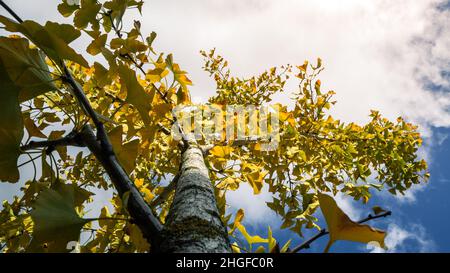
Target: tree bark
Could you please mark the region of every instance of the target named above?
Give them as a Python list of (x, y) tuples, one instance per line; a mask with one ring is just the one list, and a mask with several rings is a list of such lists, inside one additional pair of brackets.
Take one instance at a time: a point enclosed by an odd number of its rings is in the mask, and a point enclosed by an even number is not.
[(160, 248), (162, 252), (197, 253), (226, 253), (231, 252), (231, 249), (226, 228), (222, 222), (218, 210), (213, 186), (209, 177), (208, 169), (205, 164), (202, 151), (196, 144), (190, 142), (182, 155), (182, 161), (178, 180), (176, 186), (174, 199), (167, 217), (165, 225), (162, 232), (162, 242)]

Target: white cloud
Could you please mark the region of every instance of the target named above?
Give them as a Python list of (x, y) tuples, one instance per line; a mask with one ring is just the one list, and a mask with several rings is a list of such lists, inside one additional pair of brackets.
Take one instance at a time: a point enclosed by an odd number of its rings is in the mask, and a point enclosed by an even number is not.
[(361, 219), (362, 211), (355, 206), (355, 202), (353, 198), (345, 195), (340, 192), (334, 197), (334, 198), (337, 204), (353, 221), (357, 221)]
[[(214, 85), (201, 70), (202, 62), (198, 54), (199, 49), (209, 49), (214, 47), (229, 60), (233, 71), (242, 77), (258, 73), (271, 66), (287, 63), (301, 64), (305, 58), (314, 61), (319, 55), (324, 59), (326, 70), (322, 77), (326, 87), (337, 91), (338, 104), (334, 113), (345, 120), (365, 121), (371, 108), (379, 109), (390, 119), (402, 114), (424, 125), (450, 125), (450, 117), (446, 110), (450, 100), (447, 95), (428, 92), (422, 84), (425, 78), (448, 87), (448, 81), (440, 75), (440, 71), (448, 68), (449, 47), (445, 46), (450, 42), (448, 14), (434, 10), (437, 0), (419, 1), (404, 0), (398, 1), (301, 1), (283, 0), (278, 1), (197, 1), (181, 2), (177, 1), (151, 2), (144, 7), (144, 18), (151, 18), (142, 25), (146, 31), (155, 30), (159, 33), (158, 48), (174, 53), (177, 60), (190, 71), (195, 84), (192, 90), (194, 96), (207, 96), (214, 93)], [(166, 10), (171, 10), (171, 15), (167, 16)]]
[[(400, 115), (419, 125), (427, 144), (420, 150), (420, 156), (431, 162), (430, 151), (434, 141), (432, 128), (436, 126), (450, 126), (450, 97), (448, 93), (427, 90), (430, 82), (446, 90), (450, 89), (449, 77), (444, 78), (441, 72), (450, 69), (450, 11), (439, 10), (435, 7), (444, 1), (436, 0), (415, 1), (411, 0), (388, 1), (384, 0), (350, 0), (338, 1), (330, 0), (308, 1), (304, 0), (256, 1), (245, 0), (185, 1), (166, 0), (149, 2), (144, 7), (144, 18), (143, 29), (147, 32), (154, 30), (159, 34), (155, 44), (158, 48), (175, 54), (175, 58), (190, 73), (195, 85), (192, 89), (192, 96), (196, 97), (196, 101), (203, 101), (214, 93), (214, 83), (201, 68), (203, 63), (197, 51), (214, 48), (230, 62), (232, 72), (239, 77), (257, 74), (270, 67), (287, 63), (300, 64), (306, 59), (313, 61), (319, 56), (323, 59), (326, 68), (321, 77), (325, 89), (335, 89), (338, 102), (332, 111), (335, 116), (345, 121), (366, 122), (370, 109), (378, 109), (386, 117), (394, 119)], [(275, 97), (277, 101), (287, 102), (296, 84), (292, 82), (287, 85), (286, 92)], [(398, 199), (413, 202), (419, 189), (414, 189)], [(168, 17), (167, 10), (172, 11)]]
[(235, 191), (227, 191), (227, 202), (232, 210), (243, 209), (245, 213), (245, 221), (252, 225), (266, 224), (267, 225), (276, 222), (278, 223), (276, 214), (269, 208), (267, 206), (265, 202), (272, 201), (272, 194), (268, 192), (268, 187), (266, 186), (263, 187), (260, 194), (256, 195), (253, 195), (253, 189), (246, 183), (241, 183), (239, 189)]
[(367, 247), (372, 253), (391, 252), (389, 253), (400, 252), (432, 252), (436, 251), (435, 244), (433, 240), (429, 238), (423, 226), (417, 224), (409, 225), (409, 227), (403, 228), (396, 224), (390, 224), (387, 230), (387, 236), (385, 240), (385, 243), (388, 249), (387, 250), (369, 245)]
[[(429, 92), (424, 84), (431, 82), (444, 88), (450, 89), (449, 79), (444, 77), (440, 71), (448, 71), (450, 67), (450, 11), (437, 11), (434, 6), (443, 1), (433, 0), (399, 0), (395, 1), (379, 0), (322, 0), (318, 1), (296, 0), (262, 1), (250, 0), (228, 0), (198, 1), (154, 0), (145, 2), (142, 19), (143, 32), (157, 31), (158, 35), (155, 44), (158, 49), (174, 53), (175, 60), (188, 71), (195, 84), (191, 94), (200, 102), (214, 93), (214, 83), (201, 68), (203, 64), (198, 50), (216, 47), (218, 52), (229, 60), (233, 72), (239, 76), (247, 76), (259, 73), (272, 66), (288, 63), (301, 64), (306, 59), (313, 61), (319, 56), (323, 58), (326, 69), (321, 77), (325, 88), (336, 90), (338, 103), (333, 111), (336, 116), (344, 120), (361, 122), (366, 121), (370, 109), (378, 109), (386, 116), (392, 119), (402, 115), (421, 125), (421, 130), (427, 139), (433, 141), (431, 127), (436, 126), (450, 126), (450, 96), (444, 92)], [(265, 205), (271, 195), (266, 191), (254, 197), (249, 186), (244, 183), (238, 191), (229, 194), (229, 201), (233, 207), (246, 209), (247, 220), (256, 221), (267, 220), (271, 212)], [(57, 0), (40, 1), (40, 6), (51, 7), (47, 9), (37, 9), (26, 0), (8, 1), (24, 19), (44, 20), (61, 20), (56, 11)], [(348, 200), (338, 198), (338, 202), (348, 214), (357, 218), (358, 212), (348, 205)], [(403, 199), (413, 201), (418, 190), (413, 190)], [(420, 152), (430, 161), (428, 146)], [(290, 96), (283, 94), (276, 99), (284, 102)], [(136, 14), (131, 14), (127, 19), (136, 19)], [(294, 85), (289, 83), (289, 91), (293, 91)], [(402, 238), (400, 231), (396, 238)]]

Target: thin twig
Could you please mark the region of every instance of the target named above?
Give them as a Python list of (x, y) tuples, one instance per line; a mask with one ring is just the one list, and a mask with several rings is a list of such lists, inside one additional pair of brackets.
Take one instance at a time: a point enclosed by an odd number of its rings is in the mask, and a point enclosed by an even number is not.
[(47, 148), (47, 152), (51, 152), (58, 146), (74, 146), (83, 147), (85, 146), (77, 132), (72, 132), (67, 135), (67, 136), (60, 138), (52, 140), (38, 141), (30, 141), (29, 143), (22, 146), (19, 148), (23, 151), (39, 148)]
[[(289, 253), (296, 253), (301, 250), (309, 248), (311, 243), (325, 235), (329, 234), (330, 233), (326, 229), (322, 229), (315, 235), (309, 239), (305, 241), (299, 245), (293, 248)], [(357, 222), (358, 223), (363, 223), (379, 218), (390, 216), (393, 213), (390, 211), (386, 211), (386, 212), (373, 216), (374, 215), (370, 214), (365, 218)]]

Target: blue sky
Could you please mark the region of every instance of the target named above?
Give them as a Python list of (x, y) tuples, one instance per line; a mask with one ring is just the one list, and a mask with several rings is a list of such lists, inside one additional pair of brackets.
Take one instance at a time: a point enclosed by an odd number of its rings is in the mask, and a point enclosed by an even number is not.
[[(449, 214), (450, 204), (450, 200), (448, 197), (450, 193), (450, 169), (448, 165), (450, 158), (450, 139), (446, 138), (441, 144), (433, 148), (431, 152), (433, 160), (429, 167), (431, 178), (428, 184), (421, 190), (415, 194), (416, 201), (412, 202), (399, 202), (385, 196), (375, 195), (366, 207), (355, 203), (355, 207), (361, 210), (361, 218), (353, 218), (356, 220), (364, 218), (373, 205), (379, 205), (394, 212), (392, 216), (385, 218), (373, 220), (370, 224), (381, 229), (390, 231), (387, 242), (393, 247), (390, 251), (401, 252), (450, 252), (450, 235), (447, 230), (450, 230), (450, 218)], [(338, 242), (332, 247), (332, 251), (341, 252), (354, 252), (367, 251), (366, 246), (358, 243)], [(309, 251), (318, 252), (323, 251), (328, 239), (324, 237), (318, 241), (314, 245)], [(435, 131), (446, 135), (450, 135), (450, 129), (436, 128)], [(277, 232), (283, 240), (289, 240), (282, 230)], [(403, 241), (402, 236), (406, 236)]]
[[(433, 132), (441, 135), (442, 139), (431, 149), (430, 153), (432, 160), (429, 166), (431, 177), (427, 185), (414, 193), (414, 201), (400, 201), (387, 194), (375, 194), (366, 206), (347, 198), (343, 209), (352, 216), (353, 220), (358, 220), (366, 217), (371, 211), (371, 207), (378, 205), (393, 212), (392, 216), (374, 220), (369, 223), (373, 226), (389, 232), (386, 242), (390, 248), (387, 252), (450, 252), (450, 218), (449, 214), (450, 204), (450, 170), (449, 166), (450, 156), (450, 138), (446, 137), (450, 135), (450, 128), (433, 128)], [(273, 227), (274, 235), (281, 245), (293, 238), (291, 246), (295, 246), (317, 233), (317, 230), (306, 230), (303, 239), (291, 231), (278, 229)], [(368, 252), (374, 249), (359, 243), (337, 241), (330, 250), (333, 252)], [(247, 229), (255, 234), (267, 235), (267, 223), (279, 223), (278, 217), (274, 215), (266, 215), (272, 221), (262, 223), (252, 224), (252, 221), (247, 221)], [(311, 249), (302, 252), (323, 252), (329, 238), (325, 236), (311, 244)], [(320, 226), (326, 226), (323, 219), (319, 213)], [(351, 208), (349, 211), (349, 203)]]
[[(400, 115), (419, 125), (424, 138), (424, 145), (419, 154), (429, 162), (431, 178), (428, 184), (412, 191), (402, 198), (394, 198), (385, 193), (374, 195), (368, 206), (363, 206), (347, 198), (339, 197), (338, 204), (355, 220), (365, 217), (372, 205), (379, 205), (393, 211), (393, 216), (372, 222), (376, 226), (389, 231), (388, 244), (393, 252), (450, 251), (450, 217), (448, 213), (450, 188), (450, 170), (449, 166), (450, 130), (450, 2), (441, 0), (398, 0), (394, 1), (376, 0), (278, 0), (219, 0), (207, 1), (147, 0), (143, 10), (142, 25), (143, 32), (157, 31), (158, 36), (154, 44), (158, 50), (174, 53), (175, 60), (188, 72), (194, 83), (191, 92), (196, 101), (201, 102), (214, 94), (214, 83), (201, 68), (202, 61), (198, 50), (214, 48), (229, 61), (233, 74), (240, 76), (254, 75), (274, 66), (288, 63), (301, 65), (305, 59), (312, 61), (321, 56), (326, 68), (321, 77), (323, 88), (335, 90), (338, 103), (332, 111), (333, 115), (345, 121), (366, 122), (370, 109), (376, 109), (391, 120)], [(289, 238), (295, 238), (294, 245), (300, 241), (297, 235), (277, 229), (279, 221), (265, 206), (265, 201), (271, 201), (266, 191), (258, 196), (252, 196), (248, 186), (242, 185), (238, 191), (227, 196), (232, 209), (245, 208), (247, 229), (265, 235), (267, 231), (267, 225), (272, 225), (278, 240), (284, 242)], [(57, 0), (39, 0), (39, 9), (28, 0), (5, 0), (24, 18), (37, 20), (43, 24), (46, 20), (65, 21), (56, 11)], [(362, 244), (337, 242), (330, 251), (351, 252), (371, 251)], [(289, 94), (295, 90), (295, 81), (287, 85), (286, 92), (275, 97), (276, 102), (289, 103)], [(17, 189), (17, 185), (0, 184), (0, 199), (7, 198)], [(327, 240), (323, 238), (313, 244), (309, 251), (322, 252)], [(73, 45), (79, 50), (89, 42), (83, 37)], [(131, 13), (125, 20), (132, 22), (139, 14)], [(104, 203), (108, 196), (98, 194)], [(31, 170), (23, 169), (24, 175)]]

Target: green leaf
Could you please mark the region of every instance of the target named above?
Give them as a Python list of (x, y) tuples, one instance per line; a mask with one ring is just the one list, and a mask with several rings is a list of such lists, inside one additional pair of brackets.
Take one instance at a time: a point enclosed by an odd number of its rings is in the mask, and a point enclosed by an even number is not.
[(382, 213), (387, 212), (386, 210), (378, 206), (374, 206), (373, 208), (372, 206), (372, 209), (376, 216), (377, 215), (378, 215)]
[(72, 241), (78, 241), (81, 229), (90, 220), (81, 218), (75, 210), (74, 185), (59, 184), (56, 188), (44, 190), (39, 194), (35, 203), (34, 208), (30, 214), (34, 223), (33, 232), (33, 238), (27, 251), (30, 252), (68, 252), (67, 244)]
[(151, 51), (155, 54), (156, 54), (153, 49), (152, 46), (153, 43), (156, 38), (157, 35), (156, 32), (153, 31), (146, 39), (147, 44)]
[[(28, 20), (21, 23), (17, 23), (6, 17), (0, 15), (0, 22), (4, 25), (6, 30), (12, 32), (20, 32), (28, 38), (38, 47), (45, 52), (48, 57), (59, 63), (63, 60), (71, 60), (85, 67), (89, 66), (87, 62), (84, 58), (67, 44), (71, 42), (80, 35), (79, 32), (69, 25), (62, 25), (48, 21), (45, 26), (43, 26), (33, 21)], [(60, 29), (56, 33), (55, 29)]]
[(90, 54), (95, 56), (96, 55), (102, 52), (102, 49), (105, 45), (107, 38), (107, 34), (104, 34), (100, 36), (92, 41), (87, 48), (87, 52)]
[(96, 0), (82, 0), (81, 3), (81, 8), (76, 11), (74, 19), (74, 25), (78, 28), (83, 28), (87, 27), (89, 23), (96, 24), (98, 24), (96, 17), (102, 6), (101, 4), (98, 4)]
[(29, 136), (34, 137), (42, 138), (46, 138), (46, 135), (42, 133), (43, 132), (39, 129), (31, 118), (29, 112), (23, 112), (22, 115), (25, 127), (27, 131)]
[(45, 62), (45, 58), (42, 52), (35, 48), (30, 50), (28, 40), (23, 38), (12, 38), (0, 37), (0, 57), (9, 77), (19, 89), (19, 101), (22, 102), (28, 100), (46, 92), (56, 88), (53, 83), (50, 75), (48, 66)]
[(58, 10), (62, 16), (63, 15), (64, 17), (68, 17), (71, 16), (78, 8), (79, 10), (79, 5), (72, 4), (68, 4), (66, 0), (64, 2), (58, 5)]
[(72, 25), (68, 24), (61, 24), (49, 21), (45, 24), (45, 28), (48, 32), (53, 33), (58, 35), (58, 37), (62, 39), (65, 43), (69, 44), (75, 40), (80, 37), (81, 33), (79, 30), (75, 29)]
[(23, 122), (20, 109), (18, 95), (19, 97), (19, 89), (9, 77), (0, 58), (0, 181), (18, 182), (19, 177), (19, 173), (17, 165), (17, 161), (20, 154), (20, 146), (23, 135)]
[(127, 94), (126, 101), (131, 104), (136, 108), (140, 115), (146, 126), (150, 124), (149, 112), (152, 108), (151, 105), (153, 98), (153, 96), (145, 92), (144, 88), (140, 85), (136, 77), (135, 72), (126, 66), (122, 65), (119, 68), (120, 81), (123, 89)]

